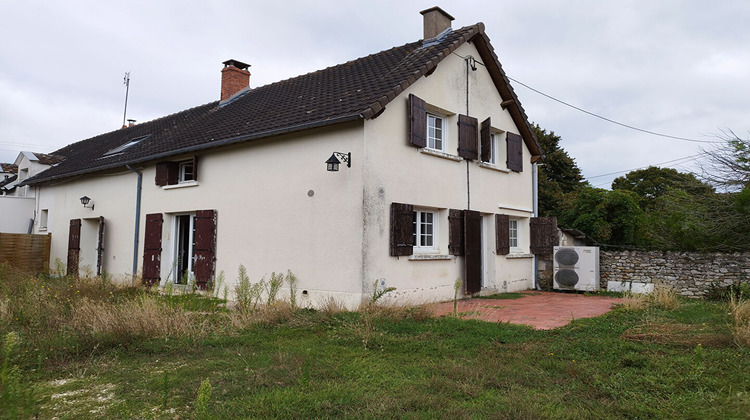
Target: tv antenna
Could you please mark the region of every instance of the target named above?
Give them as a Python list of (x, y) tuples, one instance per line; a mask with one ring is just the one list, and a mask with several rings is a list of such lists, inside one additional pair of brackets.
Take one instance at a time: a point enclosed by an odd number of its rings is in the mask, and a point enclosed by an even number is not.
[(129, 89), (130, 76), (130, 72), (126, 72), (124, 77), (124, 81), (123, 83), (126, 87), (125, 105), (124, 110), (123, 121), (122, 126), (125, 127), (127, 111), (127, 105)]

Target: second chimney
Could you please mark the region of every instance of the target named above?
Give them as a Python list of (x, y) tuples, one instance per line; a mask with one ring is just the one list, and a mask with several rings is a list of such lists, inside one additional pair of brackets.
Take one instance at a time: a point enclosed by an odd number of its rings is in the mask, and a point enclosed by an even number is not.
[(226, 66), (222, 69), (221, 92), (221, 101), (225, 101), (240, 91), (250, 86), (249, 83), (250, 72), (247, 70), (251, 65), (230, 59), (222, 63)]
[(424, 35), (425, 40), (437, 37), (439, 35), (446, 30), (451, 28), (451, 21), (455, 19), (439, 7), (436, 6), (419, 12), (423, 15)]

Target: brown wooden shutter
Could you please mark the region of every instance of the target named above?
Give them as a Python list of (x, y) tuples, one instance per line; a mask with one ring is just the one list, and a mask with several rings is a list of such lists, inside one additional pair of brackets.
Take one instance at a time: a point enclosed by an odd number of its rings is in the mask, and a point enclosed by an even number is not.
[(507, 168), (516, 172), (523, 172), (523, 143), (522, 138), (520, 135), (508, 132), (507, 135)]
[(464, 215), (462, 210), (449, 209), (449, 243), (448, 247), (450, 255), (460, 256), (464, 255)]
[(465, 237), (464, 241), (465, 249), (465, 278), (466, 294), (478, 293), (481, 289), (482, 277), (482, 236), (481, 238), (482, 219), (480, 213), (476, 211), (464, 210), (464, 229)]
[[(193, 155), (193, 179), (194, 181), (198, 181), (198, 156)], [(179, 172), (179, 167), (178, 170)]]
[(179, 171), (179, 163), (175, 162), (160, 162), (156, 164), (156, 169), (155, 184), (158, 186), (170, 185), (174, 185), (178, 183)]
[(413, 234), (414, 224), (413, 205), (393, 202), (391, 206), (390, 246), (390, 256), (407, 256), (413, 254)]
[(71, 219), (69, 227), (69, 241), (68, 245), (67, 268), (66, 275), (77, 277), (79, 274), (80, 241), (81, 231), (81, 219)]
[(196, 284), (199, 289), (209, 289), (213, 284), (216, 261), (217, 210), (202, 210), (196, 212), (194, 227), (194, 256), (195, 260), (193, 265)]
[(481, 157), (481, 161), (485, 162), (489, 162), (491, 157), (491, 120), (492, 119), (488, 118), (482, 122), (480, 128), (480, 135)]
[(539, 255), (553, 254), (553, 247), (558, 244), (557, 226), (556, 217), (532, 217), (530, 220), (530, 249), (531, 253)]
[(102, 270), (104, 254), (104, 239), (105, 221), (103, 216), (100, 216), (99, 219), (98, 236), (97, 249), (97, 268), (96, 275), (99, 276), (102, 274)]
[(162, 247), (162, 235), (163, 215), (160, 213), (146, 214), (145, 235), (144, 246), (143, 263), (142, 284), (147, 285), (158, 284), (160, 280), (160, 267)]
[(509, 224), (510, 218), (508, 215), (500, 214), (495, 214), (496, 251), (497, 255), (508, 255), (510, 252), (510, 239), (509, 241), (510, 228)]
[(458, 151), (458, 155), (466, 159), (478, 160), (478, 145), (477, 141), (478, 135), (478, 119), (464, 115), (459, 115), (458, 122), (458, 126), (459, 130), (458, 135), (459, 144)]
[(410, 144), (416, 147), (426, 147), (427, 143), (426, 135), (427, 129), (427, 114), (425, 101), (410, 93), (409, 98), (409, 140)]

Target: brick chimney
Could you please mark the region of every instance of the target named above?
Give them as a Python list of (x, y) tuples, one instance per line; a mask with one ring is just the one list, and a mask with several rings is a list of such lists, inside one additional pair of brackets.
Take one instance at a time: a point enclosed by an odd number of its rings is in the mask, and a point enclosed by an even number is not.
[(439, 7), (436, 6), (419, 12), (423, 15), (424, 40), (436, 37), (446, 30), (451, 28), (451, 21), (455, 19)]
[(225, 101), (235, 94), (249, 86), (249, 82), (250, 72), (247, 70), (251, 65), (231, 59), (222, 63), (226, 66), (222, 69), (221, 94), (221, 101)]

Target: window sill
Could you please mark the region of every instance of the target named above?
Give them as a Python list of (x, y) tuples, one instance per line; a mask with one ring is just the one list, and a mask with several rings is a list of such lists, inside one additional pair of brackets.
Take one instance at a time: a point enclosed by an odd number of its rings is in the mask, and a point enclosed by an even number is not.
[(516, 259), (533, 258), (534, 256), (533, 254), (527, 253), (513, 253), (506, 255), (507, 260), (508, 259)]
[(510, 171), (502, 168), (493, 164), (488, 163), (484, 162), (478, 162), (478, 166), (489, 169), (504, 173), (509, 173)]
[(179, 184), (167, 185), (163, 186), (162, 189), (166, 190), (183, 188), (194, 187), (198, 186), (200, 184), (196, 181), (186, 181), (188, 182), (177, 183)]
[(459, 162), (464, 160), (460, 156), (454, 155), (441, 151), (433, 149), (425, 148), (421, 148), (420, 151), (421, 153), (453, 161)]
[(445, 260), (451, 260), (455, 257), (450, 255), (434, 254), (414, 254), (408, 257), (408, 261), (424, 261)]

